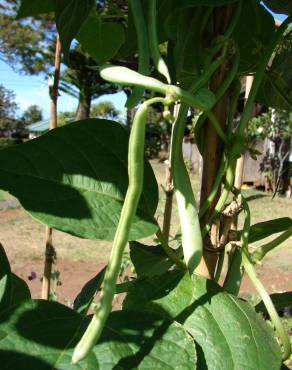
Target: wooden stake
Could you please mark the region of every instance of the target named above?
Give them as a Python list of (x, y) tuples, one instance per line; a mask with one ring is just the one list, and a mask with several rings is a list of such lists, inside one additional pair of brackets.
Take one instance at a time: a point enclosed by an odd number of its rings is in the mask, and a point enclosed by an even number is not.
[[(234, 186), (238, 189), (240, 190), (242, 185), (243, 180), (244, 164), (244, 154), (241, 154), (241, 157), (237, 160), (235, 176)], [(246, 102), (249, 96), (250, 91), (253, 83), (254, 77), (255, 76), (247, 76), (246, 79), (245, 98), (245, 102)]]
[[(61, 56), (61, 45), (59, 37), (57, 35), (55, 56), (54, 77), (53, 84), (49, 85), (50, 103), (50, 130), (57, 128), (57, 109), (58, 91), (60, 74)], [(51, 276), (52, 270), (52, 266), (55, 260), (56, 253), (52, 243), (52, 229), (47, 226), (45, 228), (45, 256), (44, 271), (42, 285), (42, 289), (41, 298), (48, 300), (50, 293)]]

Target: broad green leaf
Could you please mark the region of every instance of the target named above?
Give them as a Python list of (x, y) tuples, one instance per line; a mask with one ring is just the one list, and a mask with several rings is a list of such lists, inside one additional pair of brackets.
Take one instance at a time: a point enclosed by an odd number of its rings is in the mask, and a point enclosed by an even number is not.
[(40, 300), (36, 301), (28, 300), (16, 308), (12, 309), (0, 314), (0, 331), (5, 334), (0, 343), (0, 348), (1, 370), (47, 370), (51, 369), (62, 370), (69, 370), (73, 369), (84, 370), (96, 370), (98, 365), (96, 358), (92, 353), (77, 366), (71, 365), (71, 358), (73, 349), (85, 328), (88, 321), (82, 321), (82, 316), (67, 307), (55, 302)]
[(274, 13), (285, 14), (287, 14), (292, 15), (292, 1), (290, 0), (264, 0), (265, 5), (269, 7)]
[(13, 273), (11, 275), (11, 291), (10, 306), (15, 305), (27, 299), (31, 299), (31, 294), (28, 286), (26, 282), (18, 276)]
[[(275, 293), (270, 295), (270, 297), (277, 311), (283, 309), (287, 307), (291, 307), (292, 305), (292, 292), (285, 292), (281, 293)], [(254, 309), (258, 312), (268, 313), (267, 312), (265, 304), (262, 301), (256, 305)]]
[(4, 248), (0, 242), (0, 311), (10, 306), (11, 286), (12, 282), (11, 281), (11, 274), (10, 265)]
[(54, 7), (55, 1), (53, 0), (22, 0), (21, 3), (20, 7), (17, 14), (17, 18), (27, 17), (45, 13), (49, 13), (54, 11)]
[[(0, 188), (5, 189), (18, 198), (23, 206), (30, 214), (41, 222), (49, 226), (84, 238), (112, 240), (117, 226), (128, 184), (127, 167), (128, 133), (123, 126), (112, 121), (92, 119), (71, 123), (71, 124), (54, 130), (40, 137), (20, 145), (2, 150), (0, 154)], [(154, 174), (149, 163), (145, 160), (145, 170), (143, 191), (130, 234), (130, 241), (154, 234), (157, 229), (157, 224), (153, 216), (156, 210), (158, 199), (158, 189)]]
[(140, 243), (136, 242), (130, 242), (130, 256), (136, 272), (138, 277), (159, 275), (167, 271), (174, 264), (169, 259), (163, 250), (161, 246), (152, 246), (144, 245)]
[(282, 217), (284, 218), (279, 218), (271, 220), (258, 223), (251, 226), (249, 236), (249, 242), (252, 243), (258, 241), (276, 233), (279, 233), (285, 231), (290, 227), (292, 226), (292, 219), (287, 217)]
[(90, 318), (85, 318), (69, 308), (58, 303), (38, 300), (26, 302), (16, 309), (0, 315), (2, 321), (0, 347), (1, 370), (23, 370), (23, 363), (30, 370), (45, 370), (50, 369), (63, 370), (80, 369), (85, 370), (138, 369), (144, 370), (155, 369), (177, 369), (194, 370), (196, 361), (195, 342), (180, 324), (171, 322), (157, 315), (148, 314), (143, 316), (138, 312), (133, 311), (129, 312), (116, 311), (110, 315), (98, 344), (94, 348), (88, 357), (79, 364), (72, 366), (71, 361), (72, 352), (88, 323)]
[(221, 6), (239, 1), (237, 0), (180, 0), (178, 7), (183, 8), (198, 6), (213, 6), (218, 7), (216, 6)]
[(16, 275), (11, 272), (10, 265), (5, 252), (4, 247), (0, 244), (0, 312), (22, 301), (31, 297), (29, 289), (25, 281), (24, 281)]
[(82, 0), (82, 5), (79, 0), (56, 0), (55, 5), (55, 16), (56, 24), (60, 38), (60, 39), (65, 60), (68, 61), (69, 59), (69, 51), (72, 40), (76, 37), (82, 25), (89, 15), (95, 4), (95, 0)]
[(99, 272), (83, 286), (81, 290), (76, 297), (74, 301), (74, 306), (73, 304), (74, 310), (75, 310), (81, 314), (86, 314), (92, 302), (97, 291), (100, 287), (102, 283), (104, 275), (105, 269), (104, 267), (100, 272)]
[(83, 24), (77, 36), (77, 40), (81, 43), (83, 49), (89, 53), (97, 63), (97, 64), (102, 65), (114, 56), (124, 41), (124, 29), (120, 24), (107, 22), (103, 23), (97, 15), (90, 15)]
[(158, 312), (172, 318), (181, 323), (192, 336), (201, 348), (208, 370), (268, 369), (273, 370), (278, 370), (281, 363), (281, 353), (280, 348), (275, 339), (272, 330), (249, 304), (225, 292), (215, 283), (200, 276), (193, 276), (192, 282), (188, 275), (181, 277), (178, 272), (173, 271), (157, 278), (138, 280), (133, 285), (125, 301), (124, 309), (130, 309), (134, 306), (142, 312)]
[(263, 52), (273, 36), (275, 29), (275, 24), (273, 16), (256, 0), (243, 0), (241, 15), (234, 31), (233, 35), (240, 51), (240, 59), (239, 72), (243, 74), (250, 72), (255, 71), (257, 64), (260, 60)]
[(292, 67), (291, 69), (292, 61), (292, 46), (290, 49), (284, 48), (277, 54), (273, 60), (271, 67), (266, 72), (263, 79), (256, 98), (258, 102), (262, 103), (266, 106), (276, 108), (274, 109), (292, 110)]

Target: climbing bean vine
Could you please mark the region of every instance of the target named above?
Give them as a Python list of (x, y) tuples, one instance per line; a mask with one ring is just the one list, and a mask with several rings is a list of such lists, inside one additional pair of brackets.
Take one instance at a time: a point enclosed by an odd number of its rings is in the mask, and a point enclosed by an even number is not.
[[(90, 54), (96, 64), (88, 67), (106, 81), (125, 89), (128, 95), (126, 107), (133, 117), (129, 135), (123, 126), (111, 121), (95, 119), (74, 123), (13, 149), (0, 151), (0, 186), (19, 198), (24, 207), (36, 218), (47, 225), (85, 238), (114, 240), (106, 268), (85, 285), (75, 300), (72, 309), (55, 302), (41, 302), (25, 297), (24, 303), (11, 293), (17, 286), (4, 250), (0, 245), (0, 284), (0, 323), (0, 362), (3, 351), (5, 367), (11, 368), (8, 352), (17, 352), (12, 364), (21, 364), (32, 342), (34, 346), (31, 352), (39, 351), (44, 358), (32, 359), (32, 370), (73, 368), (158, 368), (163, 362), (186, 370), (200, 367), (222, 370), (255, 368), (277, 370), (291, 354), (289, 339), (270, 297), (256, 274), (255, 265), (268, 253), (292, 234), (291, 224), (276, 230), (283, 232), (279, 236), (251, 252), (250, 244), (254, 233), (249, 206), (240, 189), (236, 189), (234, 183), (238, 159), (248, 146), (246, 142), (246, 130), (255, 100), (261, 100), (265, 78), (281, 50), (291, 21), (289, 17), (276, 29), (272, 18), (258, 0), (158, 1), (127, 0), (118, 8), (111, 1), (99, 2), (97, 7), (93, 0), (63, 2), (47, 1), (40, 6), (31, 0), (22, 0), (18, 17), (54, 12), (66, 63), (70, 63), (69, 50), (71, 41), (75, 38), (81, 45), (82, 52)], [(155, 213), (157, 184), (145, 157), (145, 136), (149, 109), (158, 106), (171, 125), (169, 145), (169, 177), (176, 200), (179, 222), (179, 232), (168, 239), (162, 232)], [(196, 197), (182, 151), (186, 125), (194, 115), (193, 132), (203, 163), (200, 197)], [(244, 272), (250, 278), (265, 306), (275, 333), (256, 315), (250, 304), (238, 298)], [(50, 317), (50, 325), (60, 326), (68, 337), (54, 347), (35, 327), (32, 332), (22, 325), (22, 316), (35, 314), (45, 330), (51, 330), (44, 318)], [(123, 257), (128, 243), (134, 270), (125, 282), (118, 283)], [(254, 75), (254, 83), (241, 111), (237, 109), (245, 75)], [(112, 313), (114, 296), (124, 293), (123, 308)], [(257, 25), (255, 34), (244, 37), (250, 17)], [(38, 189), (39, 203), (29, 197), (28, 185)], [(267, 6), (290, 13), (286, 8), (264, 0)], [(135, 240), (152, 237), (154, 245), (149, 246)], [(40, 150), (45, 165), (42, 169), (34, 152)], [(10, 335), (16, 336), (16, 349), (11, 347)], [(59, 149), (52, 160), (50, 144)], [(22, 336), (31, 340), (18, 348)], [(242, 231), (238, 226), (238, 216), (242, 217)], [(53, 207), (58, 199), (64, 207)], [(101, 144), (107, 155), (98, 150)], [(281, 89), (286, 82), (281, 80)]]

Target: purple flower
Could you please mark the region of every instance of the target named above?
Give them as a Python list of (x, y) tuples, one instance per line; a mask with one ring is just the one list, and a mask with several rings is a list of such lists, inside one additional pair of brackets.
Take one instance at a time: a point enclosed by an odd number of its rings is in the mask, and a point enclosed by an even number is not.
[(33, 280), (37, 278), (37, 273), (33, 271), (32, 271), (28, 277), (29, 280)]

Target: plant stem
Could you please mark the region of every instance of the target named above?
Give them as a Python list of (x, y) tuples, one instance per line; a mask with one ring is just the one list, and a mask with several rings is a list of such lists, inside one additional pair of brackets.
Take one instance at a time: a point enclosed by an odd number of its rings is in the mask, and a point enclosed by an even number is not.
[(283, 352), (282, 357), (284, 361), (290, 357), (291, 351), (291, 346), (289, 337), (286, 332), (282, 324), (277, 312), (271, 299), (265, 288), (257, 276), (252, 263), (249, 258), (247, 251), (243, 250), (242, 258), (243, 262), (244, 269), (249, 277), (251, 281), (254, 285), (266, 307), (268, 313), (279, 337), (283, 346)]
[[(171, 81), (167, 65), (165, 63), (160, 53), (158, 40), (157, 33), (157, 23), (156, 0), (148, 0), (148, 27), (149, 43), (151, 55), (153, 61), (155, 66), (159, 73), (163, 75), (166, 79), (169, 85)], [(133, 0), (136, 1), (138, 0)]]
[(160, 242), (163, 249), (167, 255), (177, 266), (177, 267), (183, 271), (185, 271), (187, 270), (187, 266), (186, 265), (176, 254), (169, 246), (163, 235), (163, 234), (160, 227), (156, 233), (156, 235)]
[(256, 263), (262, 260), (266, 254), (278, 246), (286, 240), (292, 235), (292, 226), (287, 229), (287, 230), (270, 242), (263, 245), (259, 247), (252, 253), (251, 257), (253, 262)]
[[(141, 0), (129, 0), (130, 9), (131, 9), (136, 30), (137, 34), (138, 46), (138, 56), (139, 54), (138, 69), (139, 73), (146, 75), (149, 75), (150, 64), (149, 45), (148, 41), (147, 28), (141, 2)], [(125, 105), (127, 109), (131, 109), (138, 104), (142, 97), (144, 92), (144, 87), (140, 86), (136, 86), (133, 90), (131, 95), (129, 96)]]
[(164, 191), (166, 199), (165, 200), (165, 204), (163, 218), (163, 229), (162, 227), (164, 239), (168, 242), (169, 238), (172, 211), (173, 195), (174, 193), (172, 181), (172, 177), (171, 168), (168, 160), (166, 164), (166, 169), (165, 173), (166, 175), (165, 183), (165, 187)]

